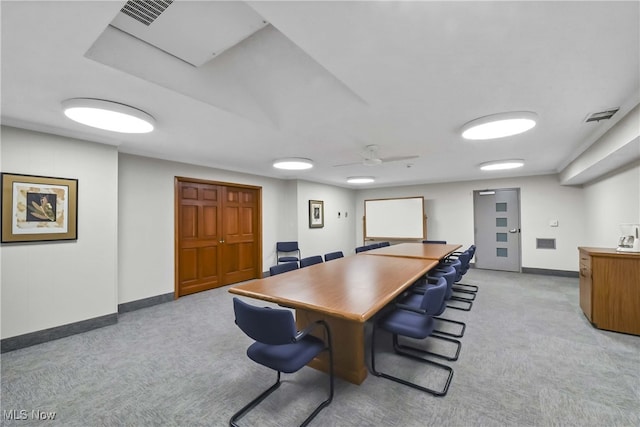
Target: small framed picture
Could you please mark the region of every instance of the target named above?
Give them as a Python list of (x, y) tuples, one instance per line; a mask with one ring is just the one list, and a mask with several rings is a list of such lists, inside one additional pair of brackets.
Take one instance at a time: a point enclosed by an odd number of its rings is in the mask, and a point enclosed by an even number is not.
[(323, 201), (313, 200), (309, 200), (309, 228), (320, 228), (324, 227), (324, 212)]
[(2, 243), (66, 240), (77, 240), (77, 213), (78, 179), (73, 179), (2, 173), (2, 214), (1, 227)]

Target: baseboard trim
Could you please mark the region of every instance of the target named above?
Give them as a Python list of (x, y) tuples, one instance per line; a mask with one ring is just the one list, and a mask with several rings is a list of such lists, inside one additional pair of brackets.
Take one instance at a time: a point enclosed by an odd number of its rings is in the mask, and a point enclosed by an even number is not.
[(174, 293), (168, 293), (117, 305), (119, 312), (60, 326), (46, 329), (25, 334), (0, 340), (0, 353), (4, 353), (62, 338), (77, 334), (86, 332), (103, 327), (116, 324), (118, 320), (118, 314), (129, 312), (174, 300)]
[(558, 270), (534, 268), (522, 267), (522, 273), (533, 274), (546, 275), (564, 277), (579, 278), (579, 272), (575, 271)]
[(117, 313), (110, 314), (82, 321), (38, 331), (0, 340), (0, 352), (3, 353), (27, 347), (85, 332), (95, 329), (115, 324), (117, 323)]
[(172, 301), (175, 299), (174, 293), (173, 292), (146, 298), (125, 303), (119, 304), (118, 307), (118, 312), (119, 314), (133, 311)]

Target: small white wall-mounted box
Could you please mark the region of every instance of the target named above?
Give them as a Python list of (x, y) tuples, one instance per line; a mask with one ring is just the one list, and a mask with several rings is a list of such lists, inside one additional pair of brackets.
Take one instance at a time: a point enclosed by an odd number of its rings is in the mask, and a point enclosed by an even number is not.
[(549, 226), (552, 227), (558, 227), (558, 221), (557, 219), (553, 219), (549, 221)]

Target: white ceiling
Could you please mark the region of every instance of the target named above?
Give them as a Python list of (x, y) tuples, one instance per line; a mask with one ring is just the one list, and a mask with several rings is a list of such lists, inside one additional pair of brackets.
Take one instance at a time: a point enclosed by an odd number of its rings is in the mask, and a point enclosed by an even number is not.
[[(213, 59), (196, 66), (180, 58), (180, 46), (170, 54), (111, 26), (125, 1), (2, 1), (2, 123), (117, 146), (118, 151), (279, 178), (297, 178), (349, 187), (345, 178), (356, 175), (376, 176), (374, 187), (552, 173), (560, 171), (640, 102), (640, 2), (545, 1), (535, 2), (479, 2), (327, 1), (242, 2), (241, 12), (225, 15), (228, 3), (176, 0), (157, 20), (170, 38), (181, 38), (200, 55), (211, 50)], [(154, 116), (158, 124), (155, 132), (143, 135), (115, 134), (78, 125), (64, 116), (59, 103), (75, 97), (102, 98), (134, 106)], [(467, 121), (490, 114), (517, 110), (536, 111), (540, 123), (529, 133), (494, 141), (463, 141), (458, 131)], [(202, 33), (209, 13), (216, 26), (229, 25), (229, 33), (243, 25), (251, 25), (238, 44), (218, 53), (214, 32)], [(378, 144), (380, 157), (421, 156), (416, 159), (373, 166), (357, 165), (336, 167), (332, 165), (357, 162), (366, 145)], [(303, 157), (315, 160), (315, 168), (302, 172), (281, 172), (270, 167), (278, 157)], [(478, 163), (508, 158), (524, 158), (526, 166), (513, 172), (480, 172)], [(610, 121), (584, 123), (588, 114), (614, 107), (622, 107)], [(242, 24), (242, 14), (252, 17), (251, 24)], [(243, 39), (261, 25), (260, 16), (268, 25)]]

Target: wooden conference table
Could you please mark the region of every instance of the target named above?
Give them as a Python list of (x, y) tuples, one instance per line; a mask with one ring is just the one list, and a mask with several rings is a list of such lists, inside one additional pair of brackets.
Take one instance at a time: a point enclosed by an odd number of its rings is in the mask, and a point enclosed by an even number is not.
[[(365, 325), (368, 320), (427, 272), (438, 264), (439, 258), (392, 256), (368, 256), (363, 253), (318, 264), (235, 286), (229, 289), (230, 293), (267, 301), (295, 309), (296, 325), (300, 329), (317, 320), (325, 320), (331, 328), (334, 353), (334, 371), (337, 376), (356, 384), (362, 383), (368, 374), (365, 359)], [(325, 353), (308, 364), (315, 368), (328, 372), (328, 359)], [(441, 248), (442, 258), (455, 249), (445, 253), (445, 248)]]

